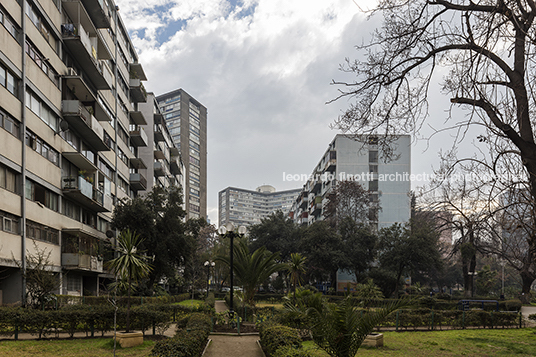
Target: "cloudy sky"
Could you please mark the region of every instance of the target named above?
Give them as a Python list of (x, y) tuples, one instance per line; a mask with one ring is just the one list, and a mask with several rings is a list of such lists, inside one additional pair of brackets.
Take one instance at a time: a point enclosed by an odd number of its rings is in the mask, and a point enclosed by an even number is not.
[[(211, 222), (217, 224), (217, 192), (229, 186), (253, 189), (262, 184), (271, 184), (279, 190), (302, 187), (303, 182), (283, 182), (283, 173), (310, 174), (336, 133), (329, 126), (348, 105), (346, 98), (333, 104), (325, 104), (337, 96), (337, 87), (329, 84), (333, 80), (352, 80), (351, 76), (338, 70), (345, 57), (355, 58), (354, 45), (366, 40), (372, 29), (380, 24), (380, 19), (366, 20), (366, 16), (360, 9), (372, 8), (374, 0), (155, 0), (116, 0), (148, 78), (145, 87), (157, 95), (179, 88), (185, 90), (208, 108), (208, 211)], [(424, 141), (416, 140), (412, 151), (413, 161), (412, 172), (431, 171), (432, 166), (437, 167), (437, 152), (441, 146), (437, 140), (428, 148)], [(446, 114), (440, 110), (439, 116), (445, 118)]]

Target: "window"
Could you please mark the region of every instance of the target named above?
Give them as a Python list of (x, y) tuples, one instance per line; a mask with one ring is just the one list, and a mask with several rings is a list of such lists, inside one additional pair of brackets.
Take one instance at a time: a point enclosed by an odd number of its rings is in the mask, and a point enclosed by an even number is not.
[(104, 132), (104, 142), (111, 150), (115, 150), (115, 144), (110, 135), (105, 131)]
[(57, 245), (59, 245), (59, 231), (55, 229), (49, 227), (29, 220), (27, 220), (26, 227), (26, 233), (29, 238), (35, 239), (47, 242)]
[(369, 153), (369, 163), (378, 163), (378, 151), (372, 150), (370, 150)]
[(378, 165), (369, 165), (369, 172), (375, 174), (379, 173), (378, 172)]
[(0, 211), (0, 221), (1, 229), (6, 232), (15, 234), (19, 234), (19, 217), (3, 211)]
[(62, 201), (62, 210), (64, 215), (73, 219), (77, 221), (81, 221), (80, 207), (72, 202), (64, 198)]
[(11, 19), (7, 14), (3, 7), (0, 7), (0, 23), (3, 23), (2, 24), (15, 40), (18, 40), (19, 35), (19, 31), (17, 26), (15, 25), (15, 21), (11, 20)]
[(369, 191), (378, 191), (378, 180), (372, 180), (374, 181), (369, 181)]
[(26, 104), (31, 111), (39, 117), (50, 127), (55, 131), (58, 131), (58, 125), (59, 119), (54, 112), (45, 105), (41, 101), (35, 94), (28, 90), (26, 92)]
[(57, 166), (59, 166), (59, 154), (56, 150), (51, 147), (40, 138), (35, 135), (35, 134), (28, 130), (26, 136), (26, 145), (28, 146), (41, 155)]
[(59, 87), (59, 77), (57, 73), (44, 58), (44, 56), (40, 54), (36, 47), (30, 42), (26, 40), (25, 48), (26, 52), (29, 56), (35, 63), (48, 77), (52, 81), (56, 87)]
[(5, 166), (0, 164), (0, 187), (7, 190), (18, 194), (19, 192), (18, 182), (17, 177), (18, 179), (18, 173)]
[(12, 118), (6, 113), (1, 110), (0, 111), (0, 126), (2, 127), (11, 134), (17, 138), (21, 137), (20, 136), (20, 126), (19, 122)]
[(6, 88), (9, 92), (15, 96), (17, 96), (18, 92), (17, 89), (19, 80), (14, 75), (14, 74), (9, 71), (4, 65), (0, 63), (0, 85), (1, 85)]
[(58, 211), (58, 195), (45, 188), (45, 187), (30, 180), (26, 178), (26, 188), (25, 197), (30, 200), (39, 203), (48, 208), (55, 211)]

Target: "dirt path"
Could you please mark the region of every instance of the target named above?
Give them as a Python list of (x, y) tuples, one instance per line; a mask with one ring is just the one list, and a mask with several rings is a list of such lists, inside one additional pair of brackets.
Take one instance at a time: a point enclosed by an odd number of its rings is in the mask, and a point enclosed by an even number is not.
[(211, 335), (209, 337), (212, 341), (204, 356), (205, 357), (263, 357), (264, 355), (261, 350), (256, 341), (260, 338), (258, 335), (239, 336), (217, 335)]

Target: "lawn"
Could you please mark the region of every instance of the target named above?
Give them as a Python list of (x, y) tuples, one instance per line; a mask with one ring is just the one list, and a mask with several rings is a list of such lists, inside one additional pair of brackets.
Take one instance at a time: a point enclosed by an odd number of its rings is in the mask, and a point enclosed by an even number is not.
[[(46, 357), (108, 357), (113, 355), (113, 338), (95, 338), (91, 339), (48, 340), (0, 341), (0, 356), (21, 357), (33, 356)], [(145, 339), (143, 344), (136, 347), (123, 349), (117, 344), (116, 356), (125, 357), (135, 357), (148, 356), (156, 342)]]
[(203, 305), (204, 303), (204, 301), (198, 300), (193, 300), (189, 299), (191, 300), (185, 300), (178, 303), (180, 305), (191, 307), (198, 307)]
[[(409, 356), (413, 357), (444, 356), (469, 356), (473, 357), (512, 356), (536, 356), (536, 330), (529, 328), (524, 329), (484, 330), (459, 330), (424, 332), (384, 332), (384, 348), (361, 348), (355, 356)], [(304, 343), (304, 347), (315, 351), (315, 357), (328, 357), (326, 353), (317, 349), (313, 342), (309, 341)]]

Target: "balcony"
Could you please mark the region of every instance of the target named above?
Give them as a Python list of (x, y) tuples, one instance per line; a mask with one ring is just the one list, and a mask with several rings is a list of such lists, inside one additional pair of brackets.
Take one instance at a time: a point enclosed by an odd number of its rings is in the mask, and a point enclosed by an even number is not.
[(131, 111), (129, 112), (131, 124), (140, 125), (147, 125), (147, 122), (142, 112), (140, 111)]
[(135, 103), (144, 102), (148, 101), (147, 100), (147, 94), (145, 89), (139, 78), (130, 78), (129, 81), (130, 91), (131, 101)]
[(129, 159), (129, 167), (133, 169), (147, 169), (147, 167), (143, 159), (134, 157)]
[(316, 196), (312, 204), (312, 214), (316, 216), (317, 215), (321, 213), (323, 205), (322, 200), (323, 202), (322, 196)]
[(62, 156), (72, 163), (81, 170), (84, 170), (90, 173), (97, 171), (97, 168), (92, 161), (89, 160), (83, 153), (75, 151), (62, 151)]
[(130, 183), (131, 189), (136, 191), (141, 190), (146, 190), (147, 186), (147, 181), (145, 177), (140, 173), (130, 173)]
[(166, 167), (162, 162), (156, 161), (154, 163), (154, 176), (159, 177), (168, 175), (168, 171)]
[(138, 78), (141, 80), (146, 81), (147, 79), (146, 75), (141, 64), (139, 63), (130, 63), (129, 66), (129, 71), (132, 78)]
[(85, 140), (89, 144), (97, 151), (106, 151), (110, 150), (103, 141), (104, 131), (102, 127), (95, 118), (81, 102), (77, 100), (64, 100), (62, 103), (62, 109), (63, 117), (68, 123), (70, 129), (73, 129), (79, 133)]
[(308, 201), (307, 193), (301, 197), (301, 199), (298, 204), (298, 207), (304, 209), (307, 207)]
[(68, 68), (68, 74), (63, 76), (65, 86), (69, 88), (74, 96), (79, 100), (84, 103), (84, 106), (92, 108), (95, 118), (99, 121), (112, 121), (107, 111), (97, 98), (97, 94), (89, 87), (83, 75), (77, 74), (75, 68)]
[(111, 19), (111, 15), (108, 9), (105, 5), (103, 0), (82, 0), (83, 4), (94, 24), (95, 28), (110, 28), (111, 24), (110, 19)]
[(311, 192), (315, 194), (320, 192), (320, 191), (322, 187), (322, 180), (319, 178), (317, 178), (321, 175), (318, 175), (314, 182), (312, 183), (311, 188)]
[(103, 193), (95, 188), (91, 182), (87, 181), (84, 177), (78, 176), (64, 176), (62, 179), (62, 190), (64, 195), (96, 212), (105, 212), (113, 210), (113, 205), (105, 207)]
[(154, 139), (156, 142), (160, 142), (165, 141), (165, 135), (163, 131), (162, 126), (161, 124), (155, 124), (154, 127)]
[(335, 171), (336, 167), (336, 151), (333, 151), (333, 150), (329, 152), (329, 158), (326, 163), (325, 168), (326, 171), (330, 171), (331, 172)]
[(96, 256), (92, 256), (88, 254), (74, 253), (62, 253), (61, 260), (62, 267), (69, 270), (80, 270), (101, 273), (103, 272), (103, 260)]
[(173, 157), (170, 162), (170, 170), (173, 175), (179, 175), (181, 174), (181, 170), (180, 159), (176, 157)]
[(148, 145), (148, 139), (147, 135), (142, 127), (138, 127), (137, 130), (132, 131), (128, 132), (130, 133), (130, 142), (132, 146), (139, 147), (144, 147)]
[(173, 146), (171, 147), (170, 148), (170, 153), (171, 157), (178, 157), (180, 154), (179, 148), (175, 147), (177, 146)]

